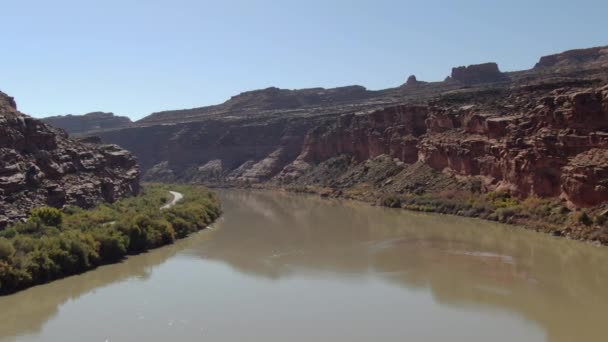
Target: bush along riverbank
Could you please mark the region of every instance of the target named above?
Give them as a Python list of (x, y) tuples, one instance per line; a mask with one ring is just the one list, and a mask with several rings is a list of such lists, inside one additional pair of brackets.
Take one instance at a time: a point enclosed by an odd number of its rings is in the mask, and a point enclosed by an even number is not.
[(525, 228), (558, 236), (562, 236), (576, 240), (596, 242), (608, 246), (608, 204), (584, 209), (569, 209), (563, 202), (556, 198), (546, 198), (530, 197), (523, 199), (513, 196), (508, 192), (498, 191), (483, 193), (453, 190), (422, 194), (397, 194), (377, 192), (370, 187), (361, 187), (346, 189), (336, 189), (324, 187), (304, 186), (289, 186), (279, 188), (288, 191), (315, 194), (325, 197), (349, 199), (357, 200), (391, 208), (399, 208), (416, 211), (429, 212), (479, 218), (521, 226)]
[[(139, 253), (168, 244), (202, 229), (219, 217), (221, 211), (219, 201), (215, 195), (205, 188), (196, 186), (145, 184), (143, 192), (139, 196), (123, 199), (111, 204), (104, 203), (91, 210), (84, 210), (77, 207), (67, 207), (60, 210), (53, 208), (39, 208), (32, 210), (27, 222), (18, 223), (0, 232), (0, 294), (11, 293), (34, 285), (41, 284), (60, 278), (84, 272), (100, 265), (117, 262), (129, 255)], [(173, 197), (168, 190), (183, 193), (183, 198), (169, 208), (161, 210), (161, 206), (172, 201)]]

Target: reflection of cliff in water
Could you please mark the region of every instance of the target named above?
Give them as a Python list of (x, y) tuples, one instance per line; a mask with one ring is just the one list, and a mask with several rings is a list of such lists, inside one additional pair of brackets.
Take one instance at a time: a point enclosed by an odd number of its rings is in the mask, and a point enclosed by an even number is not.
[(60, 306), (71, 300), (75, 300), (88, 293), (109, 285), (135, 278), (146, 280), (154, 267), (163, 263), (185, 247), (205, 239), (205, 233), (199, 233), (188, 239), (180, 241), (173, 245), (164, 247), (144, 254), (130, 257), (122, 263), (104, 266), (92, 271), (79, 275), (70, 277), (39, 286), (34, 287), (18, 293), (0, 298), (0, 341), (3, 337), (30, 334), (39, 332), (47, 321), (51, 319), (57, 313)]
[(378, 208), (352, 202), (343, 202), (272, 192), (223, 191), (221, 195), (225, 214), (212, 231), (203, 232), (173, 245), (77, 276), (71, 277), (5, 297), (0, 297), (0, 337), (39, 333), (47, 321), (56, 315), (61, 305), (103, 287), (137, 278), (147, 279), (153, 269), (178, 253), (182, 256), (195, 259), (202, 258), (225, 264), (241, 272), (273, 281), (293, 277), (325, 277), (348, 281), (363, 278), (381, 279), (412, 291), (430, 291), (438, 303), (459, 309), (478, 308), (512, 312), (544, 327), (549, 341), (594, 341), (604, 334), (604, 316), (608, 309), (608, 250), (478, 220)]
[(348, 274), (354, 277), (373, 273), (406, 288), (430, 288), (436, 301), (450, 306), (465, 307), (481, 306), (512, 311), (544, 326), (549, 341), (593, 340), (604, 327), (604, 315), (608, 310), (608, 295), (605, 287), (608, 282), (608, 250), (488, 222), (449, 216), (421, 214), (373, 207), (351, 202), (342, 203), (315, 198), (278, 193), (234, 192), (229, 190), (222, 195), (226, 216), (219, 224), (212, 241), (191, 252), (209, 258), (226, 262), (239, 271), (271, 279), (293, 276), (307, 272)]

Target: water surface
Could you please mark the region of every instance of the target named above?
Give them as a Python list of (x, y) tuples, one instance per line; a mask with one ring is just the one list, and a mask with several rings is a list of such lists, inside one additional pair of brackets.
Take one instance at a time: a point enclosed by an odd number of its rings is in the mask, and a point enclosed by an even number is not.
[(478, 220), (371, 207), (363, 204), (272, 192), (221, 191), (225, 215), (213, 227), (176, 244), (80, 275), (0, 298), (0, 341), (153, 341), (459, 341), (607, 341), (606, 320), (608, 312), (608, 249), (565, 240)]

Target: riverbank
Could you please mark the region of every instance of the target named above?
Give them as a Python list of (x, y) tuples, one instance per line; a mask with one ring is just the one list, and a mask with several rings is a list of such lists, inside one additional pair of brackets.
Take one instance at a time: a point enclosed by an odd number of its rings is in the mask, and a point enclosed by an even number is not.
[[(90, 210), (84, 210), (77, 207), (67, 207), (62, 210), (51, 208), (39, 208), (32, 211), (31, 215), (26, 222), (16, 224), (0, 232), (0, 294), (12, 293), (29, 287), (90, 270), (100, 265), (118, 262), (127, 256), (140, 253), (169, 244), (194, 232), (205, 228), (219, 216), (221, 211), (219, 201), (215, 195), (205, 188), (198, 186), (155, 184), (145, 184), (142, 192), (139, 196), (123, 199), (111, 204), (103, 203)], [(173, 193), (178, 193), (184, 197), (178, 199)]]
[(491, 192), (485, 193), (466, 191), (444, 191), (430, 192), (418, 195), (413, 193), (401, 194), (380, 191), (364, 185), (351, 188), (336, 188), (313, 186), (282, 186), (271, 184), (253, 184), (245, 188), (270, 189), (291, 192), (313, 194), (326, 198), (335, 198), (361, 201), (373, 205), (423, 212), (437, 213), (476, 218), (518, 226), (530, 230), (587, 242), (608, 245), (608, 206), (604, 205), (585, 209), (570, 209), (561, 200), (554, 198), (545, 199), (536, 197), (521, 199), (512, 196), (507, 192)]
[[(270, 342), (323, 340), (331, 334), (332, 341), (402, 341), (405, 335), (413, 341), (535, 341), (540, 342), (605, 341), (604, 312), (608, 312), (608, 249), (559, 238), (485, 220), (391, 209), (355, 201), (334, 200), (282, 191), (215, 190), (222, 203), (223, 217), (211, 225), (215, 229), (202, 231), (175, 243), (78, 276), (70, 277), (0, 298), (0, 341), (27, 342), (58, 341), (79, 342), (84, 338), (97, 341), (198, 341), (202, 336), (211, 341), (237, 341), (251, 339)], [(255, 332), (249, 331), (253, 321), (256, 327)]]

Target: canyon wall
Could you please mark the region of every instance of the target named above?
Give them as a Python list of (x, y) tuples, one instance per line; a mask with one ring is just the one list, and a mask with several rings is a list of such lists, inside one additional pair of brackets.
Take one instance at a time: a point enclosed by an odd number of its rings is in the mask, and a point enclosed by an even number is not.
[(137, 194), (139, 190), (139, 169), (136, 161), (129, 152), (115, 145), (101, 145), (95, 143), (95, 139), (91, 139), (87, 142), (70, 139), (65, 131), (53, 127), (19, 112), (13, 99), (0, 92), (0, 229), (13, 221), (26, 218), (30, 209), (41, 206), (49, 206), (60, 207), (71, 204), (89, 208), (101, 200), (111, 202), (122, 197)]
[(339, 189), (365, 186), (384, 193), (435, 192), (453, 188), (474, 187), (483, 191), (503, 190), (521, 198), (532, 196), (560, 198), (572, 207), (589, 207), (608, 202), (608, 68), (606, 47), (565, 52), (541, 58), (534, 69), (504, 73), (493, 63), (454, 68), (450, 77), (444, 82), (424, 82), (412, 77), (401, 87), (375, 91), (370, 91), (358, 86), (329, 89), (318, 88), (299, 90), (271, 88), (240, 94), (219, 105), (185, 110), (156, 113), (126, 128), (96, 132), (104, 141), (118, 144), (130, 150), (139, 158), (147, 180), (198, 182), (215, 185), (248, 185), (254, 183), (281, 185), (309, 185)]
[(217, 183), (256, 183), (270, 181), (286, 184), (296, 182), (325, 161), (345, 155), (350, 157), (352, 165), (383, 156), (403, 166), (421, 163), (438, 172), (456, 177), (478, 177), (489, 190), (503, 189), (519, 196), (561, 197), (576, 206), (593, 206), (608, 200), (608, 190), (605, 175), (608, 165), (604, 156), (608, 142), (608, 88), (601, 82), (595, 87), (568, 87), (549, 90), (526, 88), (492, 94), (493, 103), (477, 102), (475, 93), (467, 93), (462, 103), (454, 102), (455, 94), (424, 105), (395, 105), (368, 112), (306, 118), (237, 121), (213, 120), (162, 126), (150, 126), (101, 134), (102, 138), (128, 148), (141, 158), (148, 179), (195, 181)]

